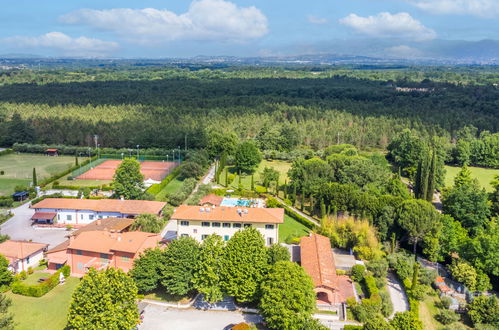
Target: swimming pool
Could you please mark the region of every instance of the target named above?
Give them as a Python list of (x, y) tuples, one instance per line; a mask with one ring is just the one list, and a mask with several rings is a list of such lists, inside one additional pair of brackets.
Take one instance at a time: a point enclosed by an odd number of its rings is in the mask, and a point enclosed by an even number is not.
[(241, 200), (237, 198), (224, 198), (221, 203), (220, 206), (235, 207), (249, 207), (254, 203), (248, 200)]

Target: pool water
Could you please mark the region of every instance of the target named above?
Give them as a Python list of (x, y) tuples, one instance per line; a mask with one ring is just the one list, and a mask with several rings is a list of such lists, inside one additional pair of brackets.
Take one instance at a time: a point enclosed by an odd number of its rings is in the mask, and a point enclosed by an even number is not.
[(241, 200), (237, 198), (224, 198), (221, 203), (220, 206), (235, 207), (250, 207), (253, 202), (246, 200)]

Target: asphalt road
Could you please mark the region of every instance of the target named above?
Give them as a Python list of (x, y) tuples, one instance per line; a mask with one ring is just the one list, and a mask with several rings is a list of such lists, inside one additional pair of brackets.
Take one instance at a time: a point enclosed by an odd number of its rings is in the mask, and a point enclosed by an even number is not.
[(31, 225), (31, 217), (35, 211), (29, 208), (30, 203), (26, 203), (10, 211), (15, 215), (6, 222), (0, 226), (0, 233), (9, 235), (11, 240), (31, 240), (34, 242), (44, 243), (49, 244), (49, 248), (56, 246), (66, 240), (67, 231), (64, 229), (34, 229)]

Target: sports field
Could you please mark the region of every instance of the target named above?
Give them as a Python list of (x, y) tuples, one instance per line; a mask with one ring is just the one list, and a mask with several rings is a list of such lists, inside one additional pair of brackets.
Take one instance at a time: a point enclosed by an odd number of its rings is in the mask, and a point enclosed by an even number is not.
[(15, 185), (28, 185), (32, 180), (33, 168), (36, 168), (37, 177), (38, 181), (64, 171), (73, 166), (75, 161), (74, 157), (68, 156), (59, 156), (55, 157), (37, 154), (10, 154), (6, 155), (0, 156), (0, 171), (4, 171), (4, 175), (0, 175), (0, 195), (8, 195), (14, 192)]
[[(107, 160), (103, 162), (74, 178), (78, 180), (112, 180), (115, 172), (121, 163), (121, 160)], [(144, 176), (145, 180), (151, 179), (157, 181), (162, 181), (178, 164), (174, 162), (156, 161), (143, 161), (141, 164), (141, 172)]]
[[(492, 187), (490, 183), (494, 178), (495, 175), (499, 175), (499, 169), (492, 169), (476, 167), (468, 167), (471, 172), (472, 177), (477, 179), (481, 187), (486, 189), (486, 191), (490, 192), (492, 191)], [(461, 168), (459, 167), (445, 166), (446, 171), (446, 175), (445, 182), (446, 187), (452, 187), (454, 183), (454, 179), (457, 174)]]

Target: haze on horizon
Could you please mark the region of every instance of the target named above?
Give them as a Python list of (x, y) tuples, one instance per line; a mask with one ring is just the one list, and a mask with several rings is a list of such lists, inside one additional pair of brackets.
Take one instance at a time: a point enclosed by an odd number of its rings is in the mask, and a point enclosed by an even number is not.
[(499, 61), (499, 0), (354, 0), (347, 2), (339, 0), (302, 1), (266, 0), (147, 0), (138, 2), (129, 0), (87, 1), (80, 0), (43, 2), (31, 0), (19, 0), (4, 7), (0, 13), (0, 54), (18, 53), (60, 57), (131, 57), (151, 58), (207, 56), (279, 56), (313, 54), (340, 54), (405, 59), (462, 59), (470, 61)]

